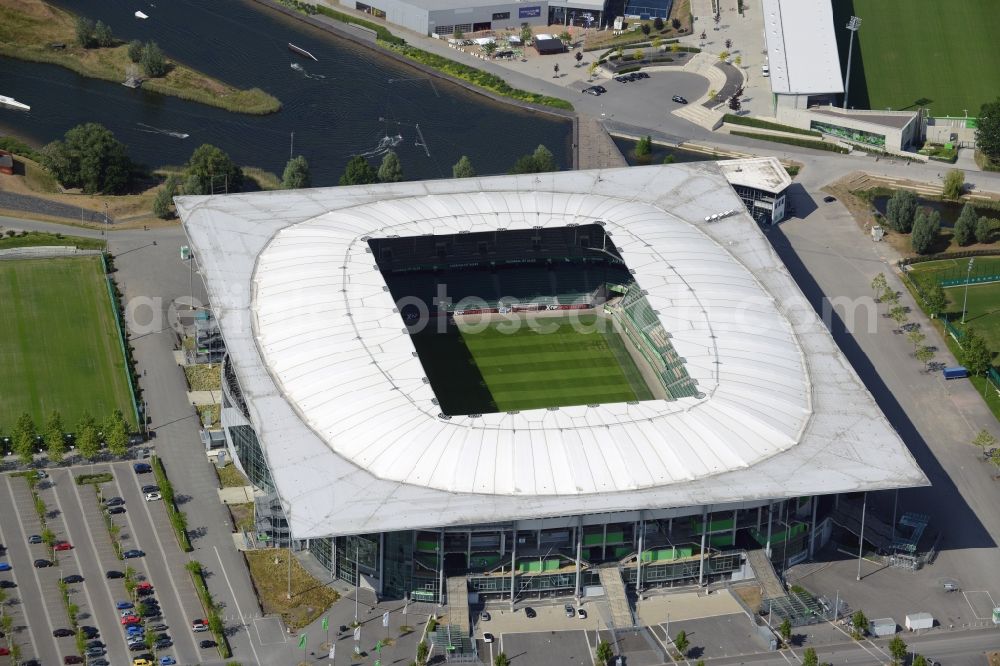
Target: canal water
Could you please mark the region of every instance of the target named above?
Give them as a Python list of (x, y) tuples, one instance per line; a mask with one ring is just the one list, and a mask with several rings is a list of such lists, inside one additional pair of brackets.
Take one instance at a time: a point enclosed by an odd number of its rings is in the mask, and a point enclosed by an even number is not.
[(653, 165), (668, 163), (678, 163), (725, 160), (730, 158), (720, 155), (716, 155), (653, 143), (650, 154), (640, 157), (636, 156), (635, 149), (638, 141), (613, 135), (612, 139), (630, 166)]
[[(917, 198), (918, 206), (938, 211), (941, 217), (941, 227), (953, 227), (964, 207), (964, 203)], [(890, 195), (878, 195), (873, 198), (873, 206), (883, 217), (886, 213), (887, 205)], [(991, 218), (1000, 217), (1000, 211), (987, 207), (974, 207), (977, 219), (983, 216)]]
[[(280, 174), (291, 151), (309, 159), (315, 185), (335, 185), (351, 155), (369, 153), (374, 167), (380, 162), (379, 148), (385, 137), (401, 137), (395, 147), (407, 179), (451, 177), (451, 166), (463, 155), (468, 155), (479, 174), (506, 173), (520, 156), (545, 143), (563, 168), (571, 168), (571, 122), (496, 102), (247, 0), (57, 0), (57, 5), (110, 25), (118, 39), (156, 40), (168, 56), (240, 88), (258, 87), (282, 100), (282, 111), (268, 116), (248, 116), (103, 81), (88, 79), (56, 66), (0, 58), (0, 92), (32, 106), (29, 113), (0, 108), (0, 132), (14, 133), (42, 145), (79, 123), (93, 121), (107, 126), (126, 144), (133, 159), (150, 167), (183, 164), (195, 148), (205, 142), (220, 146), (240, 165), (255, 166)], [(286, 46), (291, 41), (318, 57), (318, 63), (293, 54)], [(145, 21), (133, 17), (137, 9), (149, 15)]]

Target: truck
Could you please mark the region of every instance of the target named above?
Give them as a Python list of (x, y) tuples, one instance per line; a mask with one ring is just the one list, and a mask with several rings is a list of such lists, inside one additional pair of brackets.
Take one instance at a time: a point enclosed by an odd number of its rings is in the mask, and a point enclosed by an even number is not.
[(957, 366), (953, 367), (946, 367), (942, 370), (944, 378), (948, 380), (959, 378), (965, 378), (969, 376), (968, 370), (963, 366)]
[(907, 614), (905, 617), (905, 626), (910, 631), (914, 631), (924, 629), (931, 629), (934, 625), (934, 617), (929, 613), (921, 612), (919, 613)]

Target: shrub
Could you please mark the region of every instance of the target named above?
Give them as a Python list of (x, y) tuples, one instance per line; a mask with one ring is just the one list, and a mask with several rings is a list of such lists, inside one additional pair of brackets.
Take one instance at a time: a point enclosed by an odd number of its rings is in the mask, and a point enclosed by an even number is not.
[(890, 227), (894, 230), (901, 233), (909, 233), (912, 229), (917, 208), (917, 197), (911, 190), (896, 190), (887, 203), (886, 210), (886, 218)]
[(940, 214), (936, 211), (919, 208), (915, 217), (911, 234), (911, 246), (914, 252), (922, 255), (930, 253), (937, 239), (938, 234), (940, 230)]
[(957, 199), (963, 194), (964, 188), (964, 172), (957, 169), (952, 169), (947, 174), (944, 180), (943, 189), (943, 197), (950, 199)]
[(137, 40), (131, 40), (128, 45), (127, 50), (128, 59), (133, 63), (139, 63), (142, 58), (144, 47), (141, 41)]
[(76, 477), (76, 481), (77, 485), (95, 484), (96, 485), (103, 483), (114, 481), (113, 475), (109, 472), (101, 472), (103, 473), (83, 474)]
[(954, 237), (957, 243), (961, 246), (966, 246), (972, 244), (976, 239), (976, 232), (977, 218), (975, 210), (970, 203), (966, 203), (961, 212), (954, 226)]
[(165, 56), (162, 51), (156, 43), (151, 41), (146, 44), (142, 51), (141, 63), (146, 76), (155, 78), (164, 76), (168, 70), (168, 65)]

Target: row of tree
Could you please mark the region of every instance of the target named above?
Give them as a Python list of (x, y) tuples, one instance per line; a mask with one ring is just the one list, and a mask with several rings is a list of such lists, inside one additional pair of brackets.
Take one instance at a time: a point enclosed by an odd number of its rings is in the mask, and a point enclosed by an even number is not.
[(137, 39), (128, 43), (127, 52), (130, 62), (141, 65), (146, 76), (155, 78), (165, 76), (170, 68), (164, 53), (154, 41), (143, 43)]
[(54, 463), (61, 463), (68, 450), (68, 443), (72, 440), (77, 454), (88, 460), (93, 460), (99, 455), (102, 442), (113, 456), (122, 456), (126, 454), (130, 436), (129, 425), (120, 410), (115, 410), (99, 424), (92, 415), (86, 412), (76, 425), (72, 435), (67, 436), (67, 430), (58, 411), (51, 412), (42, 428), (38, 428), (29, 413), (23, 413), (16, 421), (10, 434), (12, 451), (23, 464), (30, 464), (36, 452), (39, 438), (42, 440), (49, 460)]
[[(911, 247), (917, 254), (928, 254), (933, 252), (941, 229), (941, 217), (938, 211), (919, 206), (916, 194), (909, 190), (896, 190), (887, 202), (885, 219), (888, 226), (897, 232), (911, 235)], [(1000, 225), (1000, 221), (985, 217), (978, 216), (976, 210), (970, 203), (966, 202), (953, 228), (954, 238), (959, 245), (966, 246), (976, 243), (990, 243)]]
[(84, 48), (90, 49), (99, 47), (104, 48), (114, 46), (115, 40), (111, 27), (101, 21), (96, 22), (85, 17), (77, 17), (75, 25), (75, 34), (78, 45)]

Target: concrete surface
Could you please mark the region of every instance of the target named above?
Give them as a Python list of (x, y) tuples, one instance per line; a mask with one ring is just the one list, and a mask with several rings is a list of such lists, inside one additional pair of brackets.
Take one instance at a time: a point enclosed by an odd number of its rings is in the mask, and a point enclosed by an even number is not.
[(682, 620), (717, 616), (743, 612), (742, 608), (729, 590), (718, 590), (708, 595), (696, 592), (690, 592), (650, 595), (638, 602), (637, 612), (641, 622), (647, 626), (658, 625), (668, 620), (672, 622)]

